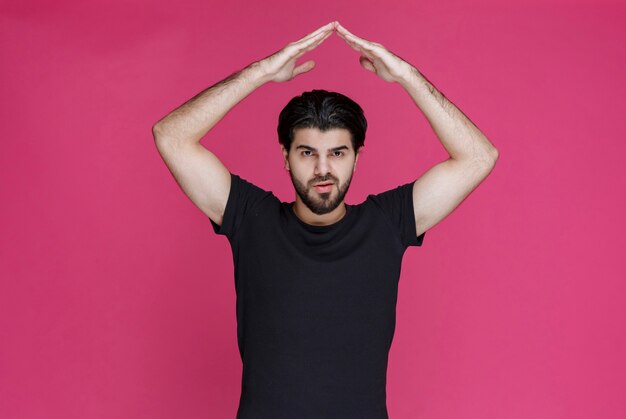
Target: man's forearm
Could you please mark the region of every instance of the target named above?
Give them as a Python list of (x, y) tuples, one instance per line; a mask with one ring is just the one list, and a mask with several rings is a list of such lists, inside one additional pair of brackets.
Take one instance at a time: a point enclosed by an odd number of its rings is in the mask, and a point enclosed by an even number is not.
[(451, 158), (458, 160), (484, 160), (497, 159), (498, 153), (496, 149), (483, 133), (451, 102), (440, 92), (413, 66), (409, 76), (399, 82), (409, 94), (425, 116)]
[(243, 99), (267, 81), (258, 67), (257, 63), (253, 63), (201, 92), (160, 120), (153, 126), (153, 133), (156, 139), (170, 140), (180, 142), (198, 142), (216, 124), (225, 116), (227, 112)]

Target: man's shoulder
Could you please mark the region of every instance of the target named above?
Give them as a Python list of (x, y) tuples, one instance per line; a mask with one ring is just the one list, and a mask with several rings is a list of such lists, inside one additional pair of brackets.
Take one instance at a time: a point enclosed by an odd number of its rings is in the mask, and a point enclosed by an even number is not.
[(231, 191), (242, 195), (260, 199), (268, 199), (275, 198), (275, 200), (278, 200), (274, 193), (269, 189), (247, 179), (248, 178), (231, 172)]

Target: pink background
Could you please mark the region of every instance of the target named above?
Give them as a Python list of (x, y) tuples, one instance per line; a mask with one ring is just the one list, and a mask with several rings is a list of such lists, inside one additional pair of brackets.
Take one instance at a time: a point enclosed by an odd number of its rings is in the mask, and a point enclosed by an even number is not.
[[(3, 136), (0, 158), (0, 418), (233, 418), (239, 401), (242, 365), (237, 351), (232, 257), (226, 237), (214, 235), (209, 221), (181, 191), (158, 154), (151, 135), (152, 124), (198, 92), (336, 18), (356, 35), (381, 43), (417, 67), (485, 133), (501, 152), (493, 174), (447, 218), (426, 233), (423, 248), (410, 248), (405, 255), (397, 307), (398, 319), (388, 370), (388, 407), (391, 418), (626, 418), (626, 310), (624, 145), (626, 4), (615, 1), (460, 2), (456, 1), (316, 2), (105, 2), (56, 2), (4, 0), (0, 6), (0, 114)], [(294, 188), (283, 169), (275, 130), (279, 111), (294, 96), (317, 87), (343, 92), (363, 106), (371, 128), (346, 202), (359, 203), (367, 196), (415, 179), (448, 156), (421, 112), (399, 85), (387, 83), (359, 66), (357, 53), (335, 35), (300, 60), (315, 59), (318, 67), (290, 82), (266, 84), (242, 101), (202, 141), (230, 170), (291, 202)]]

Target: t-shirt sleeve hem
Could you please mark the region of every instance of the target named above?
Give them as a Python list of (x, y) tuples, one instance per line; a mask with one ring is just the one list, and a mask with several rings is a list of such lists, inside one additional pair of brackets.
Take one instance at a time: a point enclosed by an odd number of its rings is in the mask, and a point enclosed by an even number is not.
[(230, 173), (231, 179), (231, 184), (229, 194), (225, 208), (221, 225), (218, 225), (216, 222), (209, 218), (212, 226), (215, 233), (220, 235), (224, 235), (230, 239), (232, 235), (232, 228), (233, 224), (234, 210), (232, 207), (234, 204), (234, 200), (239, 188), (239, 179), (237, 175)]
[(425, 232), (424, 232), (418, 236), (415, 235), (415, 233), (408, 233), (406, 243), (410, 246), (422, 246), (423, 241), (425, 234)]
[(418, 236), (416, 234), (416, 230), (414, 206), (412, 191), (413, 191), (413, 182), (401, 186), (401, 188), (405, 188), (406, 193), (404, 194), (405, 198), (405, 211), (402, 212), (408, 217), (408, 222), (404, 223), (405, 228), (403, 241), (406, 246), (422, 246), (425, 234), (424, 232)]

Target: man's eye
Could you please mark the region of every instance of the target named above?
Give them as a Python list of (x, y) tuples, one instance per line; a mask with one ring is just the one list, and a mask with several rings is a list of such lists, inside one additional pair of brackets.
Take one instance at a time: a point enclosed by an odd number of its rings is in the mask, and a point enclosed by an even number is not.
[(310, 150), (306, 150), (301, 153), (305, 155), (305, 156), (309, 156), (309, 154), (304, 154), (307, 153), (311, 153), (311, 152)]
[(336, 151), (334, 152), (336, 157), (339, 157), (343, 155), (344, 153), (341, 151)]

